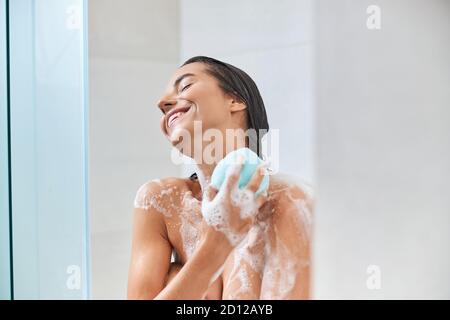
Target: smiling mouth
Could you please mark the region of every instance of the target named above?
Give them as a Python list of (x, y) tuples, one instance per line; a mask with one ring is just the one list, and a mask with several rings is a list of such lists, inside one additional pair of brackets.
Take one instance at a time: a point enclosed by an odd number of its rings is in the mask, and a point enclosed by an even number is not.
[(191, 107), (191, 105), (188, 105), (190, 106), (176, 108), (169, 111), (166, 117), (167, 117), (167, 127), (170, 128), (176, 121), (181, 119), (184, 115), (184, 114), (188, 112)]

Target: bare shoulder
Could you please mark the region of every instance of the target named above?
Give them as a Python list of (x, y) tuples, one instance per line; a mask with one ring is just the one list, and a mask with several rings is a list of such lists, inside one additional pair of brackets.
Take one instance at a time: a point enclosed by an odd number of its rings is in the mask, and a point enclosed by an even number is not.
[(270, 177), (269, 194), (269, 202), (272, 209), (273, 219), (274, 223), (280, 231), (295, 228), (303, 233), (307, 238), (311, 228), (312, 215), (314, 208), (314, 194), (311, 185), (300, 178), (283, 174), (278, 174)]
[(134, 201), (134, 207), (137, 208), (147, 210), (153, 209), (161, 213), (165, 216), (170, 216), (170, 206), (179, 202), (183, 194), (187, 191), (189, 191), (189, 179), (174, 177), (168, 177), (161, 179), (154, 179), (146, 182), (138, 188)]
[(271, 199), (276, 202), (280, 204), (287, 204), (295, 202), (303, 202), (312, 210), (314, 203), (314, 192), (312, 186), (308, 183), (301, 179), (297, 177), (291, 176), (284, 174), (277, 174), (270, 177), (269, 194)]

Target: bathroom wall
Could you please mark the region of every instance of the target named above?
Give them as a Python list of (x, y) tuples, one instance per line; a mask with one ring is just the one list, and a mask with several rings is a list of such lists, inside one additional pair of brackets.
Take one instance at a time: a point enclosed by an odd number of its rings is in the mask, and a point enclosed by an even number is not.
[[(314, 285), (316, 298), (450, 298), (450, 201), (448, 195), (450, 188), (450, 41), (450, 2), (443, 0), (379, 0), (375, 1), (355, 0), (318, 0), (315, 9), (316, 50), (317, 162), (318, 199), (315, 217), (315, 234)], [(367, 7), (375, 3), (381, 10), (381, 29), (370, 30), (366, 27)], [(374, 277), (381, 279), (378, 287)]]
[(134, 0), (130, 1), (110, 0), (89, 0), (89, 21), (90, 141), (90, 196), (92, 272), (92, 297), (98, 299), (108, 298), (114, 299), (126, 297), (127, 276), (130, 253), (133, 200), (138, 187), (146, 181), (157, 177), (178, 175), (180, 169), (170, 162), (170, 148), (159, 128), (160, 111), (156, 108), (156, 102), (165, 87), (165, 81), (177, 65), (179, 56), (179, 18), (178, 1), (170, 0)]

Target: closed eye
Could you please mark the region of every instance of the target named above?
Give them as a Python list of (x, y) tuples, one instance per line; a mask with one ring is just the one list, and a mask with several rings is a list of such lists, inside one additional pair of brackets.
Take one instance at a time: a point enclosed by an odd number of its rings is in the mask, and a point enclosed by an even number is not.
[(188, 88), (193, 84), (191, 83), (189, 84), (188, 84), (181, 89), (181, 93), (182, 92)]

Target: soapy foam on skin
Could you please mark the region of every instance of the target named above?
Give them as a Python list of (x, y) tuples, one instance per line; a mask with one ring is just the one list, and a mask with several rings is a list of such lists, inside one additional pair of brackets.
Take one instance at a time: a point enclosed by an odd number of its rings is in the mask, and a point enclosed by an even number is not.
[[(310, 185), (298, 178), (295, 180), (291, 177), (283, 174), (279, 174), (278, 178), (283, 180), (285, 183), (289, 183), (287, 187), (278, 189), (272, 192), (268, 199), (273, 198), (277, 194), (283, 192), (290, 201), (291, 204), (296, 208), (296, 212), (298, 213), (295, 217), (301, 221), (296, 223), (302, 227), (302, 236), (304, 237), (304, 241), (310, 241), (310, 235), (312, 227), (312, 211), (314, 195), (312, 187)], [(299, 197), (298, 195), (294, 196), (292, 192), (292, 187), (294, 186), (300, 187), (300, 189), (304, 195), (303, 197)]]
[(303, 226), (303, 230), (302, 234), (304, 237), (304, 241), (309, 241), (311, 236), (310, 235), (312, 224), (311, 219), (312, 221), (311, 212), (307, 203), (304, 199), (298, 198), (293, 198), (288, 192), (288, 196), (297, 209), (299, 213), (298, 218), (299, 218), (304, 222), (299, 224)]
[(261, 299), (286, 299), (293, 288), (295, 284), (297, 268), (299, 261), (294, 257), (292, 255), (290, 251), (283, 243), (278, 235), (278, 231), (275, 227), (273, 231), (275, 236), (273, 243), (266, 246), (265, 250), (267, 258), (263, 273), (263, 281), (261, 287)]
[(256, 300), (258, 299), (258, 295), (256, 294), (251, 282), (250, 283), (250, 278), (246, 269), (244, 268), (240, 268), (237, 275), (237, 281), (239, 281), (239, 287), (233, 292), (228, 295), (225, 299), (230, 300), (238, 300), (242, 299), (247, 300)]
[[(163, 207), (164, 198), (168, 197), (172, 192), (176, 191), (176, 187), (164, 189), (158, 194), (153, 194), (149, 192), (149, 184), (143, 184), (139, 189), (136, 195), (134, 202), (134, 207), (142, 209), (147, 210), (152, 207), (165, 216), (170, 218), (171, 214), (169, 208)], [(161, 184), (161, 182), (158, 178), (150, 181), (150, 183), (154, 183)]]
[[(232, 246), (235, 246), (241, 242), (245, 235), (246, 234), (239, 234), (230, 228), (229, 213), (227, 209), (223, 207), (224, 199), (227, 196), (225, 188), (221, 188), (216, 195), (214, 199), (209, 200), (205, 196), (202, 202), (202, 213), (207, 224), (222, 232), (228, 239)], [(250, 218), (251, 216), (256, 214), (258, 209), (255, 196), (253, 192), (247, 189), (239, 189), (236, 184), (232, 189), (230, 197), (231, 205), (236, 207), (240, 207), (240, 215), (241, 219)], [(227, 177), (238, 173), (239, 167), (237, 166), (230, 166), (227, 172)]]
[(182, 239), (183, 244), (183, 248), (188, 258), (191, 257), (199, 243), (200, 239), (199, 226), (202, 220), (201, 214), (199, 214), (200, 206), (197, 199), (186, 193), (183, 198), (183, 206), (186, 210), (185, 214), (181, 214), (181, 221), (180, 232)]
[(228, 214), (219, 204), (213, 203), (207, 203), (204, 199), (202, 202), (202, 212), (204, 213), (204, 217), (207, 224), (213, 227), (217, 230), (223, 233), (227, 238), (232, 246), (235, 246), (242, 240), (243, 236), (235, 232), (231, 229), (227, 215)]
[[(292, 254), (282, 242), (279, 237), (278, 231), (267, 223), (261, 223), (253, 229), (259, 231), (261, 236), (258, 242), (263, 245), (263, 249), (252, 253), (249, 249), (249, 243), (244, 240), (234, 252), (233, 260), (234, 258), (233, 268), (224, 287), (229, 286), (235, 281), (239, 281), (240, 287), (235, 291), (230, 293), (226, 298), (233, 299), (237, 299), (248, 294), (248, 283), (251, 283), (249, 277), (249, 271), (257, 274), (261, 283), (260, 295), (255, 298), (266, 299), (287, 299), (295, 284), (297, 271), (299, 267), (303, 267), (309, 265), (294, 257)], [(269, 228), (272, 228), (270, 233)]]
[[(173, 218), (172, 212), (185, 211), (179, 215), (180, 220), (179, 225), (179, 231), (182, 239), (183, 247), (186, 257), (191, 257), (199, 242), (200, 236), (198, 229), (202, 219), (200, 212), (200, 204), (197, 199), (194, 198), (191, 193), (184, 193), (180, 206), (176, 205), (170, 197), (176, 197), (181, 195), (176, 186), (163, 188), (157, 195), (149, 192), (150, 185), (147, 183), (139, 188), (134, 201), (134, 207), (137, 208), (147, 210), (152, 208), (167, 218)], [(156, 183), (161, 186), (161, 182), (158, 178), (150, 181), (150, 183)]]
[[(255, 230), (259, 230), (261, 236), (259, 242), (263, 244), (264, 248), (261, 252), (256, 252), (252, 253), (248, 250), (249, 244), (244, 241), (241, 244), (234, 252), (234, 264), (233, 269), (228, 278), (226, 286), (238, 280), (242, 288), (228, 294), (227, 298), (237, 298), (248, 293), (242, 287), (246, 288), (247, 279), (242, 279), (246, 274), (239, 271), (244, 268), (245, 264), (250, 265), (253, 270), (257, 270), (262, 280), (260, 294), (260, 299), (284, 299), (288, 298), (296, 283), (298, 272), (309, 266), (309, 262), (295, 255), (281, 240), (279, 232), (269, 219), (251, 228)], [(292, 221), (300, 228), (299, 233), (303, 235), (303, 240), (307, 245), (309, 242), (309, 232), (311, 213), (309, 209), (312, 193), (305, 193), (308, 196), (304, 199), (292, 193), (292, 188), (294, 185), (291, 181), (287, 187), (278, 189), (274, 191), (269, 195), (269, 199), (274, 199), (279, 192), (283, 192), (292, 203), (292, 207), (289, 210), (293, 218), (298, 221)], [(279, 214), (279, 208), (270, 208), (272, 215)], [(261, 270), (261, 264), (253, 261), (262, 261), (263, 270)], [(253, 232), (251, 229), (249, 235)]]
[[(261, 281), (263, 268), (265, 263), (265, 256), (263, 251), (259, 250), (251, 250), (261, 244), (264, 245), (265, 239), (259, 235), (264, 235), (266, 224), (264, 223), (260, 223), (253, 226), (249, 231), (246, 237), (233, 252), (233, 267), (229, 275), (224, 287), (230, 287), (234, 282), (238, 281), (238, 289), (224, 298), (231, 299), (239, 299), (242, 295), (246, 295), (245, 298), (248, 299), (248, 293), (256, 294), (250, 290), (254, 287), (250, 279), (250, 274), (255, 275), (258, 279), (255, 281)], [(259, 298), (256, 295), (254, 299)]]
[[(270, 299), (286, 299), (296, 284), (298, 271), (309, 266), (309, 261), (299, 259), (282, 241), (279, 232), (274, 226), (270, 218), (256, 224), (251, 228), (247, 235), (239, 235), (230, 228), (225, 209), (212, 202), (196, 200), (190, 192), (180, 193), (176, 186), (163, 188), (157, 195), (147, 193), (149, 188), (144, 185), (137, 193), (135, 200), (135, 207), (144, 209), (153, 208), (168, 218), (173, 218), (175, 212), (179, 212), (180, 221), (178, 227), (182, 241), (183, 249), (187, 258), (191, 257), (200, 240), (199, 225), (202, 221), (202, 210), (207, 213), (204, 219), (218, 230), (223, 232), (234, 246), (232, 269), (224, 285), (224, 298), (238, 299), (252, 295), (255, 288), (254, 281), (260, 281), (260, 291), (255, 298)], [(276, 199), (279, 194), (285, 195), (290, 201), (292, 205), (291, 209), (299, 233), (305, 243), (309, 243), (310, 237), (312, 192), (307, 186), (285, 179), (289, 182), (286, 187), (275, 188), (268, 195), (269, 199)], [(233, 189), (231, 196), (232, 204), (241, 206), (241, 217), (247, 217), (255, 213), (251, 208), (252, 199), (245, 189), (241, 189), (242, 193)], [(293, 193), (291, 189), (293, 185), (301, 185), (305, 196), (300, 198), (297, 193)], [(208, 184), (208, 178), (203, 176), (198, 172), (199, 180), (203, 191)], [(175, 205), (167, 199), (177, 195), (183, 199), (179, 205)], [(210, 285), (222, 274), (224, 267), (222, 266), (211, 279)], [(267, 208), (271, 215), (280, 214), (278, 207)], [(226, 288), (234, 283), (237, 289), (225, 295)], [(261, 250), (253, 250), (252, 247), (261, 247)], [(161, 184), (161, 181), (153, 180), (153, 183)]]
[(231, 193), (230, 198), (231, 196), (231, 202), (233, 206), (240, 206), (241, 212), (240, 210), (240, 215), (241, 219), (249, 218), (254, 215), (257, 209), (254, 204), (255, 197), (254, 193), (246, 189), (234, 188)]

